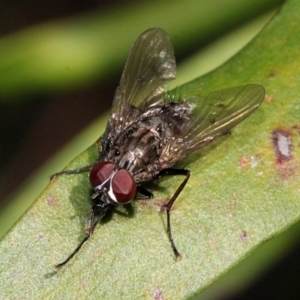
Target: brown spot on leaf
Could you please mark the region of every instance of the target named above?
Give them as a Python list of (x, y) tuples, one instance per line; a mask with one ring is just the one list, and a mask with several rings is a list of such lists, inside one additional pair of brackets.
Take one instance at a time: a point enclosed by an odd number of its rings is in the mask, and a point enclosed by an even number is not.
[(274, 100), (273, 96), (271, 95), (266, 95), (265, 97), (265, 101), (268, 103), (272, 103)]
[(292, 157), (292, 146), (291, 135), (290, 131), (283, 129), (275, 129), (273, 132), (272, 137), (273, 141), (273, 145), (275, 152), (277, 160), (277, 164), (282, 164), (287, 161), (289, 161)]
[(278, 172), (282, 179), (286, 179), (293, 175), (295, 173), (296, 167), (291, 160), (292, 160), (292, 144), (291, 133), (289, 130), (285, 129), (278, 128), (273, 131), (272, 135), (273, 147), (275, 152), (276, 158), (276, 164)]
[(37, 238), (38, 240), (42, 240), (44, 238), (44, 234), (40, 232), (40, 233), (37, 234)]
[(249, 158), (247, 156), (243, 155), (239, 160), (239, 166), (242, 168), (244, 168), (248, 166), (249, 162)]
[(268, 78), (271, 79), (275, 77), (276, 76), (276, 72), (273, 70), (271, 70), (268, 75)]
[(247, 231), (243, 230), (240, 232), (240, 238), (242, 242), (247, 243), (249, 240), (249, 235)]
[(239, 159), (239, 165), (241, 168), (245, 168), (249, 166), (250, 164), (251, 168), (255, 168), (258, 164), (260, 157), (259, 153), (254, 155), (253, 154), (250, 158), (244, 155)]
[(136, 202), (141, 206), (142, 206), (142, 207), (151, 205), (151, 199), (140, 199)]
[(47, 196), (46, 200), (48, 205), (51, 206), (55, 206), (59, 205), (59, 203), (55, 198), (50, 195), (48, 196)]
[(233, 218), (233, 214), (232, 213), (228, 213), (226, 216), (228, 220), (231, 220)]
[(154, 299), (157, 300), (165, 300), (165, 298), (161, 289), (159, 288), (158, 288), (154, 290), (152, 294)]

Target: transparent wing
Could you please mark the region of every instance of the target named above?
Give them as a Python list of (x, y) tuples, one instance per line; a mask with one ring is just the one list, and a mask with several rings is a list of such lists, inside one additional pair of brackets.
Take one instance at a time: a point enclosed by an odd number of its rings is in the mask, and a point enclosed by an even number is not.
[(195, 105), (189, 118), (189, 119), (182, 128), (183, 132), (182, 133), (183, 139), (176, 139), (172, 147), (173, 149), (177, 149), (177, 157), (173, 158), (177, 160), (201, 148), (206, 145), (217, 137), (227, 132), (233, 127), (246, 118), (257, 109), (264, 99), (265, 93), (263, 86), (251, 84), (243, 86), (235, 87), (210, 93), (207, 97), (201, 98), (197, 97), (193, 97), (186, 99), (186, 102), (191, 102)]
[(176, 74), (176, 66), (173, 48), (169, 37), (165, 31), (159, 28), (153, 28), (146, 31), (139, 36), (132, 49), (127, 60), (122, 76), (113, 101), (112, 112), (113, 113), (122, 117), (121, 122), (125, 124), (131, 116), (130, 109), (138, 108), (141, 112), (154, 102), (160, 99), (164, 91), (164, 87), (168, 81), (174, 79)]

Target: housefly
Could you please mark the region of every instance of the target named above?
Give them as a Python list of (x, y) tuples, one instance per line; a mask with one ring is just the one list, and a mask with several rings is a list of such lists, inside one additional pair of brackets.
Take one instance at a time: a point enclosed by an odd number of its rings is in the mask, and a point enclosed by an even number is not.
[(264, 87), (257, 85), (251, 84), (213, 92), (205, 97), (194, 96), (176, 101), (171, 97), (164, 93), (165, 84), (176, 77), (176, 66), (173, 48), (169, 37), (163, 29), (153, 28), (146, 31), (139, 36), (132, 49), (127, 60), (121, 79), (113, 100), (111, 115), (104, 133), (101, 138), (98, 161), (93, 164), (79, 169), (63, 171), (52, 175), (52, 177), (63, 174), (73, 174), (89, 170), (89, 179), (93, 189), (91, 210), (84, 239), (65, 261), (56, 265), (57, 268), (63, 266), (79, 251), (82, 246), (90, 237), (99, 221), (111, 210), (116, 206), (126, 204), (135, 199), (148, 199), (154, 195), (142, 185), (165, 176), (177, 175), (184, 176), (183, 180), (169, 201), (164, 205), (167, 215), (167, 233), (175, 258), (181, 257), (174, 243), (171, 229), (170, 212), (173, 204), (191, 176), (189, 170), (171, 168), (175, 163), (190, 154), (200, 149), (228, 131), (234, 126), (246, 118), (259, 107), (264, 98)]

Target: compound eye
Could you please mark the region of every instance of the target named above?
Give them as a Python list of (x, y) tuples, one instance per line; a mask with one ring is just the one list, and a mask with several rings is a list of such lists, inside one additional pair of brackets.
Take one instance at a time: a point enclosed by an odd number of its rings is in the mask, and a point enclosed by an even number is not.
[(112, 162), (108, 161), (104, 161), (97, 163), (91, 170), (89, 176), (90, 182), (93, 188), (94, 188), (100, 185), (108, 179), (112, 174), (114, 170), (116, 165)]
[(115, 196), (117, 201), (122, 204), (130, 202), (135, 196), (136, 192), (136, 184), (133, 177), (127, 170), (123, 169), (122, 169), (118, 171), (117, 171), (112, 180), (112, 189), (113, 193)]

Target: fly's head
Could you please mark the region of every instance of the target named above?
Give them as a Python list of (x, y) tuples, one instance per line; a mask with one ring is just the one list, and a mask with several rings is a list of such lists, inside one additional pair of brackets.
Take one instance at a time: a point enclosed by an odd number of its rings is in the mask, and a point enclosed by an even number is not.
[(113, 205), (124, 204), (128, 203), (133, 200), (136, 194), (136, 183), (133, 177), (130, 172), (125, 169), (118, 169), (115, 163), (110, 161), (100, 161), (91, 169), (89, 179), (90, 177), (90, 182), (94, 190), (94, 194), (92, 196), (92, 200), (99, 201), (102, 206), (108, 206)]

